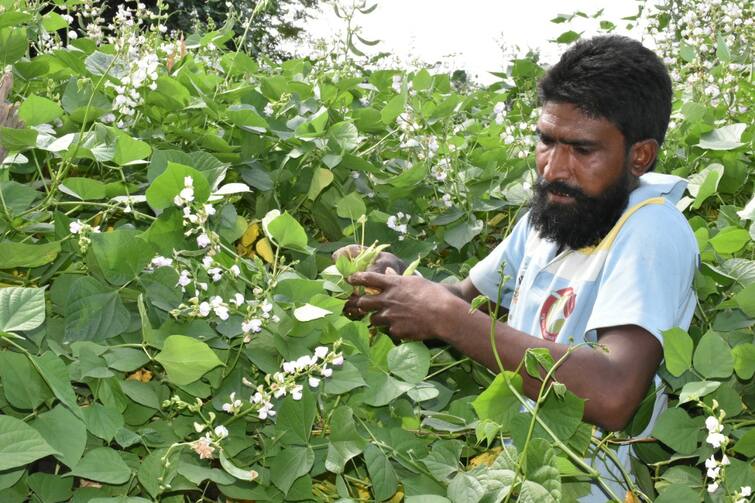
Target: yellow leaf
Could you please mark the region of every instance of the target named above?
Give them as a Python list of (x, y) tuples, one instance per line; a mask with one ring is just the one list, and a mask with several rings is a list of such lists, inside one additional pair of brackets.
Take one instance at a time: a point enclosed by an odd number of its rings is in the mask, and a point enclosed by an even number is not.
[(271, 245), (269, 241), (266, 237), (264, 237), (257, 241), (255, 247), (257, 254), (264, 260), (269, 263), (272, 263), (274, 259), (274, 254)]
[(260, 233), (261, 227), (258, 222), (251, 222), (248, 226), (241, 238), (241, 243), (245, 248), (250, 248), (257, 239)]
[(468, 466), (469, 468), (473, 468), (482, 464), (490, 466), (495, 460), (501, 452), (501, 447), (496, 447), (480, 454), (474, 457), (469, 461)]
[(639, 503), (637, 499), (634, 494), (630, 491), (627, 491), (625, 495), (624, 502), (625, 503)]
[(143, 383), (147, 383), (152, 379), (153, 375), (151, 371), (144, 369), (140, 369), (131, 374), (127, 378), (127, 380), (135, 380)]

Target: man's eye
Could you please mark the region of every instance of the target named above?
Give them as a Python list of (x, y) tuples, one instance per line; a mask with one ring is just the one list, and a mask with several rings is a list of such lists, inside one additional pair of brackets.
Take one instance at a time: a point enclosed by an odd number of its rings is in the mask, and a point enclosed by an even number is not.
[(577, 154), (584, 155), (591, 153), (591, 149), (590, 149), (586, 147), (575, 146), (574, 149), (574, 150)]

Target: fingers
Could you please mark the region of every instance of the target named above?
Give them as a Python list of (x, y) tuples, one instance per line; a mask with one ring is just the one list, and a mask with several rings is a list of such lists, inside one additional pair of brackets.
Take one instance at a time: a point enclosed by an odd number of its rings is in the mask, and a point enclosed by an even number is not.
[(395, 284), (396, 280), (395, 276), (386, 274), (382, 274), (374, 272), (358, 272), (351, 275), (347, 280), (352, 286), (362, 286), (374, 288), (382, 291), (386, 288)]
[(344, 256), (350, 259), (357, 257), (366, 247), (356, 244), (345, 246), (335, 251), (331, 256), (334, 263), (339, 257)]

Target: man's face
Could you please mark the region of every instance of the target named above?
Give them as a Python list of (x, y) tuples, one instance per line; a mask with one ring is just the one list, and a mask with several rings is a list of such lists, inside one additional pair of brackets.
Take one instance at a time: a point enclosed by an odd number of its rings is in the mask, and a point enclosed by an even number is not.
[(548, 102), (544, 105), (537, 125), (539, 140), (536, 149), (536, 161), (538, 181), (532, 203), (531, 221), (542, 237), (554, 241), (561, 246), (567, 246), (576, 249), (597, 244), (618, 219), (626, 205), (634, 180), (628, 169), (624, 137), (617, 127), (606, 119), (589, 117), (572, 104)]

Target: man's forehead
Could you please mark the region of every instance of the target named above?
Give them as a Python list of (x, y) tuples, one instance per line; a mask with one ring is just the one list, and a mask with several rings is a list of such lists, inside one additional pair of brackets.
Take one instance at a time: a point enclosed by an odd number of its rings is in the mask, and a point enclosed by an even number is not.
[(547, 103), (543, 106), (537, 122), (537, 128), (539, 132), (556, 140), (592, 140), (597, 141), (606, 136), (621, 135), (617, 127), (608, 119), (592, 117), (571, 103)]

